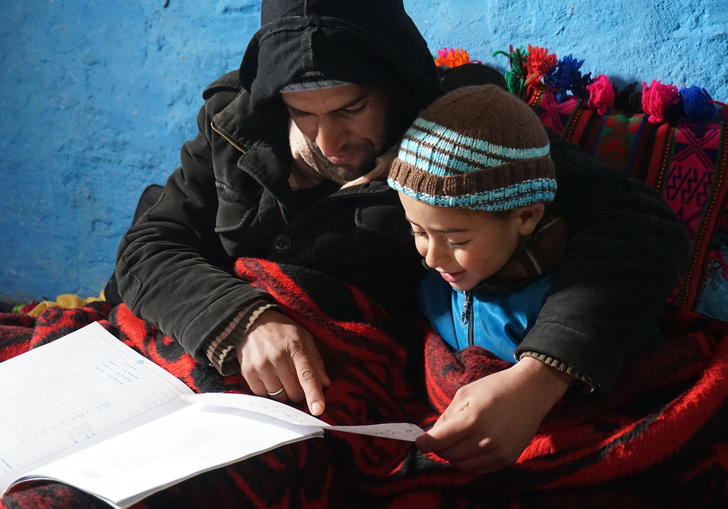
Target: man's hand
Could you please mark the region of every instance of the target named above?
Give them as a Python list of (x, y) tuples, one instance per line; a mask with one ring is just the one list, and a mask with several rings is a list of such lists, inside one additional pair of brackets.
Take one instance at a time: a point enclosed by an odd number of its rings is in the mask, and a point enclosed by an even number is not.
[[(308, 331), (285, 315), (272, 310), (267, 310), (251, 325), (246, 338), (236, 350), (237, 357), (241, 367), (241, 373), (254, 394), (264, 396), (271, 394), (275, 400), (300, 402), (305, 399), (309, 409), (314, 416), (323, 413), (325, 402), (322, 388), (330, 384), (323, 362), (315, 345), (314, 339)], [(274, 394), (282, 388), (282, 392)]]
[(437, 421), (431, 430), (418, 438), (416, 444), (420, 450), (426, 452), (433, 451), (462, 470), (471, 470), (481, 473), (488, 473), (508, 466), (515, 462), (533, 437), (544, 417), (567, 390), (570, 383), (570, 377), (551, 368), (533, 358), (526, 357), (510, 368), (485, 377), (460, 388), (450, 404)]
[(398, 152), (398, 146), (395, 145), (376, 158), (374, 168), (367, 173), (353, 180), (348, 182), (341, 186), (342, 189), (359, 185), (378, 180), (386, 180), (392, 163)]

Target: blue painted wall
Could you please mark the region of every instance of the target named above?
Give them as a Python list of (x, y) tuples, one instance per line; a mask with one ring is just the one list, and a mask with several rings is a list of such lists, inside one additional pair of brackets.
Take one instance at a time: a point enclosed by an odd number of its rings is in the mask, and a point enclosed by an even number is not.
[[(138, 195), (148, 183), (162, 183), (177, 164), (181, 142), (195, 135), (194, 117), (201, 103), (200, 90), (220, 73), (237, 67), (246, 42), (259, 25), (259, 0), (146, 0), (140, 3), (105, 0), (1, 0), (0, 9), (0, 300), (18, 301), (75, 292), (83, 297), (97, 295), (113, 269), (116, 247), (131, 218)], [(529, 43), (546, 47), (560, 56), (571, 54), (586, 61), (581, 71), (609, 75), (619, 87), (629, 82), (656, 79), (679, 86), (701, 85), (718, 100), (728, 101), (726, 58), (728, 51), (728, 2), (703, 0), (690, 2), (621, 0), (557, 3), (547, 0), (404, 0), (407, 9), (424, 34), (434, 54), (441, 47), (466, 47), (472, 57), (503, 69), (505, 58), (491, 58), (492, 51)]]

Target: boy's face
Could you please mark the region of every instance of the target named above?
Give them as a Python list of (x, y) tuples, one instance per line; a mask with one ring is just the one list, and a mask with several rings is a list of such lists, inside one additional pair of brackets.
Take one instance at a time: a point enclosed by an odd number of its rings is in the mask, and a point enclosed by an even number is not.
[(428, 267), (435, 270), (456, 290), (467, 291), (499, 271), (513, 255), (519, 243), (519, 236), (531, 234), (543, 212), (543, 205), (514, 210), (506, 216), (502, 216), (480, 211), (452, 208), (436, 207), (399, 193), (400, 200), (412, 229), (416, 247)]
[(383, 152), (392, 136), (393, 119), (390, 118), (390, 97), (382, 90), (352, 84), (332, 88), (281, 93), (281, 97), (287, 108), (292, 119), (306, 139), (310, 147), (329, 163), (324, 169), (326, 178), (342, 184), (358, 178), (372, 169), (375, 162), (375, 158)]

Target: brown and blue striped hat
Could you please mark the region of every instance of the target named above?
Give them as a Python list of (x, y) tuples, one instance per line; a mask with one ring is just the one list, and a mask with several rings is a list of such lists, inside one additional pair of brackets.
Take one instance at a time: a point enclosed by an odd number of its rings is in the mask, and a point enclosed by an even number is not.
[(442, 96), (423, 110), (405, 134), (397, 156), (390, 170), (388, 181), (390, 187), (415, 199), (436, 206), (492, 211), (505, 211), (536, 203), (547, 203), (553, 201), (556, 191), (555, 168), (550, 156), (550, 146), (548, 136), (539, 119), (529, 106), (510, 92), (495, 85), (461, 87)]

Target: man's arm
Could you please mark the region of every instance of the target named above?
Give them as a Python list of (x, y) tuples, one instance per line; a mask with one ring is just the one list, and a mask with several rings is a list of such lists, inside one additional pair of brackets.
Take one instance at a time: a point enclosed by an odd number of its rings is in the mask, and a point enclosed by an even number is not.
[(667, 204), (653, 188), (623, 172), (607, 168), (597, 163), (578, 147), (550, 133), (559, 189), (555, 203), (558, 213), (566, 220), (571, 234), (565, 259), (555, 275), (553, 289), (542, 310), (536, 323), (517, 350), (517, 355), (528, 355), (589, 382), (596, 388), (607, 389), (612, 385), (626, 356), (652, 347), (659, 338), (656, 325), (656, 316), (686, 262), (689, 248), (686, 233)]
[[(311, 411), (316, 414), (324, 410), (323, 388), (329, 381), (312, 337), (304, 328), (279, 313), (271, 296), (232, 275), (232, 260), (226, 255), (215, 229), (220, 211), (210, 145), (209, 114), (204, 106), (198, 117), (199, 136), (184, 145), (181, 156), (182, 164), (167, 181), (160, 199), (126, 234), (119, 249), (116, 271), (120, 294), (135, 314), (156, 325), (166, 334), (181, 343), (188, 352), (199, 360), (210, 361), (223, 375), (241, 372), (254, 394), (263, 395), (285, 388), (275, 399), (300, 401), (305, 398)], [(248, 209), (227, 211), (235, 215), (234, 222), (241, 221)]]
[(206, 347), (242, 309), (250, 308), (256, 301), (268, 302), (273, 301), (267, 294), (248, 285), (232, 274), (232, 261), (226, 255), (215, 232), (218, 203), (208, 138), (209, 123), (205, 106), (198, 116), (199, 134), (195, 139), (185, 144), (181, 153), (181, 167), (170, 176), (159, 199), (125, 235), (119, 248), (116, 269), (119, 291), (125, 303), (139, 316), (159, 327), (163, 332), (181, 343), (188, 352), (200, 360), (206, 359)]

